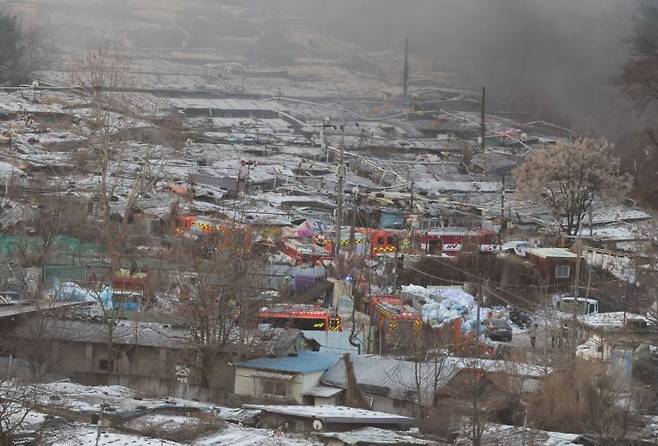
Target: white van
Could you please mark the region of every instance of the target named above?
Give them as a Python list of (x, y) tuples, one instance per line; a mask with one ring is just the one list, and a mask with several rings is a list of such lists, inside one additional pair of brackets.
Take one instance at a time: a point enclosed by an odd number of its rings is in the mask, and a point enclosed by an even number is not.
[(598, 301), (596, 299), (588, 298), (575, 298), (571, 296), (562, 296), (557, 302), (557, 307), (560, 312), (570, 314), (574, 314), (574, 304), (576, 307), (576, 315), (586, 315), (598, 313), (599, 309)]

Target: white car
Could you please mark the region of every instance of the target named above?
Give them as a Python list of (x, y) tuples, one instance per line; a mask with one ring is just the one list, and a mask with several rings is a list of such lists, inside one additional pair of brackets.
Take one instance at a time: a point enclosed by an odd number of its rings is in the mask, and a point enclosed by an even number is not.
[(525, 256), (528, 249), (532, 248), (531, 247), (530, 243), (526, 241), (510, 241), (503, 243), (501, 247), (501, 251), (508, 252), (513, 252), (517, 255), (521, 256)]

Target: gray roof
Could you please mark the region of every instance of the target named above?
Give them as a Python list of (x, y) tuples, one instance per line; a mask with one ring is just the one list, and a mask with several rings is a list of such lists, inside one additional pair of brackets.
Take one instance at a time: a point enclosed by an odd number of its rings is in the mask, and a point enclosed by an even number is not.
[[(490, 373), (500, 373), (531, 378), (540, 378), (552, 372), (551, 368), (499, 360), (464, 358), (449, 356), (440, 357), (436, 361), (420, 362), (416, 363), (397, 359), (367, 355), (350, 355), (358, 385), (366, 393), (384, 396), (398, 400), (412, 401), (416, 399), (416, 395), (419, 389), (423, 404), (431, 403), (434, 392), (446, 386), (454, 376), (464, 369), (482, 369)], [(333, 386), (346, 389), (347, 385), (344, 360), (340, 360), (322, 376), (321, 383), (328, 386)]]
[[(120, 345), (137, 345), (149, 347), (159, 347), (176, 349), (184, 349), (193, 346), (189, 330), (164, 324), (120, 320), (113, 334), (113, 343)], [(38, 336), (72, 342), (107, 343), (108, 326), (98, 321), (70, 319), (49, 318), (43, 326), (43, 332)], [(300, 330), (271, 329), (265, 332), (259, 331), (248, 331), (245, 342), (250, 357), (274, 357), (287, 353), (300, 338), (306, 344), (307, 348), (317, 347), (317, 343), (304, 337)], [(19, 325), (11, 335), (29, 340), (34, 337), (29, 323)], [(236, 330), (235, 345), (237, 346), (238, 335)], [(234, 347), (227, 345), (226, 351)]]
[[(421, 397), (425, 402), (429, 402), (434, 392), (434, 378), (438, 376), (436, 389), (442, 388), (462, 369), (463, 365), (449, 357), (442, 358), (436, 362), (417, 363), (395, 359), (372, 356), (362, 356), (350, 355), (359, 387), (367, 393), (385, 396), (399, 400), (412, 400), (416, 398), (416, 393), (418, 389), (416, 376), (420, 382)], [(326, 385), (331, 385), (342, 388), (347, 388), (347, 383), (345, 369), (345, 362), (340, 360), (322, 376), (321, 382)]]

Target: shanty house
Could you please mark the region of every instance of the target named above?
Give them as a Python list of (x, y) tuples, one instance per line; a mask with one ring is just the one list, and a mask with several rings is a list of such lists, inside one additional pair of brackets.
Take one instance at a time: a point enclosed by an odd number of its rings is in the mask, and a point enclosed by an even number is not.
[(569, 250), (562, 248), (532, 248), (527, 250), (526, 257), (539, 271), (544, 282), (553, 289), (567, 288), (573, 284), (575, 277), (575, 273), (577, 262), (577, 255)]
[[(460, 391), (471, 375), (466, 373), (474, 370), (494, 386), (500, 382), (512, 382), (523, 392), (534, 392), (539, 388), (541, 379), (550, 371), (541, 367), (504, 361), (444, 356), (424, 362), (415, 362), (377, 356), (351, 355), (354, 383), (372, 410), (408, 416), (417, 416), (418, 406), (429, 407), (435, 406), (439, 400), (451, 399), (456, 402), (463, 396)], [(339, 361), (322, 376), (321, 382), (323, 386), (336, 387), (349, 391), (350, 385), (345, 360)]]
[[(259, 358), (238, 363), (235, 372), (235, 391), (237, 395), (249, 397), (256, 400), (263, 401), (293, 402), (297, 404), (314, 404), (315, 397), (326, 398), (325, 393), (318, 393), (316, 388), (320, 382), (321, 376), (339, 360), (339, 354), (332, 352), (317, 352), (301, 351), (285, 357), (271, 358)], [(338, 393), (341, 389), (332, 389), (331, 395)]]

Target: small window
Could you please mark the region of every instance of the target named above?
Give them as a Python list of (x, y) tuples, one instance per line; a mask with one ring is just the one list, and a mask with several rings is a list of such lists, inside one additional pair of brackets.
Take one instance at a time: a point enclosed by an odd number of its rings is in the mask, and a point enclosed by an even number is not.
[(395, 245), (396, 243), (394, 238), (392, 237), (388, 237), (387, 241), (388, 245)]
[(112, 371), (113, 367), (113, 361), (112, 361), (108, 359), (100, 359), (98, 363), (98, 367), (100, 371), (108, 372)]
[(376, 240), (377, 245), (384, 245), (385, 241), (385, 238), (383, 237), (378, 237)]
[(555, 277), (558, 279), (568, 279), (570, 276), (570, 265), (557, 265), (555, 269)]
[(281, 397), (287, 397), (287, 384), (285, 381), (281, 381), (269, 379), (264, 379), (266, 380), (262, 380), (262, 394), (269, 395)]

